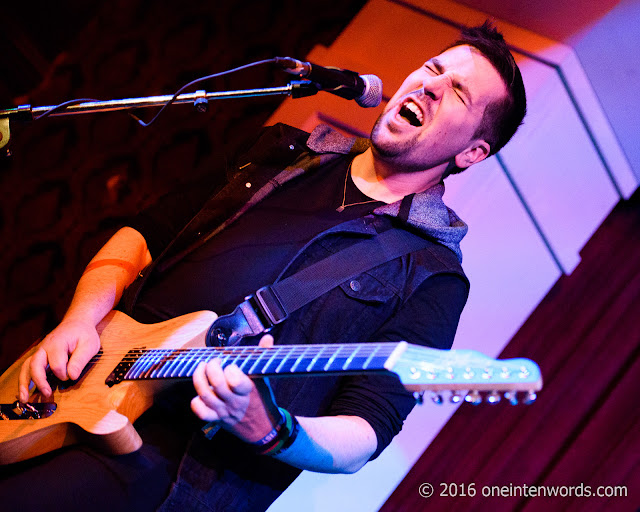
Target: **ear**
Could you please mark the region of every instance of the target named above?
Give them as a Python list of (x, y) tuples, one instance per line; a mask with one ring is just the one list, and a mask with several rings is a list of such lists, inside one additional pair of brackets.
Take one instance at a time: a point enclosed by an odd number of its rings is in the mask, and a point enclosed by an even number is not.
[(464, 150), (455, 156), (455, 163), (458, 168), (466, 168), (487, 158), (490, 152), (490, 145), (482, 139), (476, 139)]

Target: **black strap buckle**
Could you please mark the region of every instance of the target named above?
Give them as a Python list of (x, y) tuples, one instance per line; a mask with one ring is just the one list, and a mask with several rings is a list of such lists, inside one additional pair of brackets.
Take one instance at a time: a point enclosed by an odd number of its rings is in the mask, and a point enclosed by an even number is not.
[(214, 321), (207, 332), (206, 341), (206, 346), (229, 346), (236, 345), (245, 337), (254, 336), (268, 332), (275, 325), (285, 320), (289, 316), (279, 298), (269, 285), (261, 288), (253, 295), (246, 297), (244, 301), (235, 308), (233, 313), (221, 316)]
[(288, 314), (280, 299), (271, 286), (266, 286), (257, 290), (253, 297), (259, 306), (261, 312), (268, 320), (271, 325), (269, 327), (280, 323), (288, 317)]

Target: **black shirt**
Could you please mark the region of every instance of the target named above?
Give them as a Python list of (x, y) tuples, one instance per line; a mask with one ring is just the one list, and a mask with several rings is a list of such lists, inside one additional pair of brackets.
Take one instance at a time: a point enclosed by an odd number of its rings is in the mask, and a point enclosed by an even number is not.
[[(349, 171), (350, 158), (342, 158), (326, 164), (323, 168), (290, 181), (248, 211), (223, 231), (183, 258), (180, 262), (148, 282), (142, 290), (133, 312), (138, 321), (157, 322), (202, 309), (209, 309), (221, 315), (229, 313), (248, 295), (265, 285), (273, 283), (287, 264), (308, 241), (318, 234), (343, 222), (366, 215), (382, 204), (362, 194), (352, 182)], [(452, 274), (440, 274), (427, 279), (387, 324), (378, 341), (390, 341), (424, 339), (435, 348), (450, 348), (467, 295), (466, 283), (459, 276)], [(375, 375), (361, 375), (343, 378), (327, 413), (333, 415), (355, 415), (366, 419), (376, 433), (378, 446), (373, 459), (386, 447), (402, 426), (402, 422), (414, 405), (412, 397), (394, 377)], [(191, 208), (190, 195), (184, 195), (177, 201), (173, 196), (171, 206), (162, 203), (144, 213), (130, 224), (146, 238), (153, 258), (157, 257), (166, 243), (172, 239), (180, 228), (174, 218), (184, 216), (184, 212), (173, 211), (178, 207)], [(324, 378), (315, 390), (319, 393), (334, 392), (335, 388)], [(337, 211), (343, 203), (347, 205), (356, 204)], [(275, 340), (286, 345), (287, 340)], [(199, 189), (193, 195), (202, 195)]]
[[(383, 203), (371, 199), (360, 192), (351, 179), (349, 170), (350, 160), (340, 159), (327, 165), (322, 171), (299, 177), (273, 193), (248, 211), (226, 229), (182, 259), (179, 264), (171, 268), (144, 288), (134, 311), (137, 319), (148, 322), (164, 320), (202, 309), (210, 309), (221, 315), (229, 313), (247, 296), (263, 286), (272, 284), (287, 264), (306, 243), (318, 234), (336, 225), (368, 214)], [(145, 215), (153, 217), (154, 230), (168, 231), (172, 227), (166, 223), (166, 210), (161, 209)], [(142, 231), (145, 238), (157, 238), (146, 226), (131, 226)], [(363, 203), (345, 207), (342, 212), (337, 211), (344, 199), (344, 204)]]

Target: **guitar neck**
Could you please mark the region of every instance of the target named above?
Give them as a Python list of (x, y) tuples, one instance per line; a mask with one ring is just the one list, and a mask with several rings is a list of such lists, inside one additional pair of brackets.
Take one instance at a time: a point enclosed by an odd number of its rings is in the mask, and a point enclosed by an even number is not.
[(253, 377), (300, 376), (390, 371), (396, 374), (404, 386), (411, 391), (449, 391), (458, 392), (467, 390), (496, 392), (501, 391), (517, 392), (522, 390), (531, 393), (542, 388), (542, 380), (539, 367), (528, 359), (495, 360), (473, 350), (442, 350), (410, 344), (406, 342), (327, 344), (307, 345), (283, 345), (267, 348), (253, 346), (218, 348), (168, 349), (132, 349), (106, 380), (109, 387), (123, 380), (137, 380), (183, 378), (191, 377), (199, 363), (219, 358), (222, 368), (235, 363), (245, 374)]
[(293, 375), (339, 374), (355, 372), (391, 370), (394, 361), (407, 349), (407, 342), (383, 343), (292, 345), (284, 345), (267, 348), (252, 346), (217, 348), (212, 347), (188, 349), (133, 349), (126, 355), (107, 380), (107, 384), (112, 385), (123, 380), (135, 380), (181, 378), (190, 378), (199, 363), (219, 359), (223, 368), (232, 364), (237, 365), (246, 375), (263, 377)]

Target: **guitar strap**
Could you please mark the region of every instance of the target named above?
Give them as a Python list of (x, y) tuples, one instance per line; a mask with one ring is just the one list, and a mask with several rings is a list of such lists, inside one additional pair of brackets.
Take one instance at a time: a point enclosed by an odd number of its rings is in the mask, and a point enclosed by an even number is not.
[[(267, 332), (275, 325), (285, 320), (290, 314), (343, 283), (377, 266), (414, 251), (422, 249), (434, 242), (405, 230), (392, 228), (341, 250), (285, 278), (278, 278), (273, 285), (262, 287), (235, 308), (233, 313), (219, 317), (209, 328), (206, 340), (208, 346), (223, 346), (236, 345), (245, 337), (256, 336)], [(357, 288), (360, 284), (354, 280), (351, 288)]]

